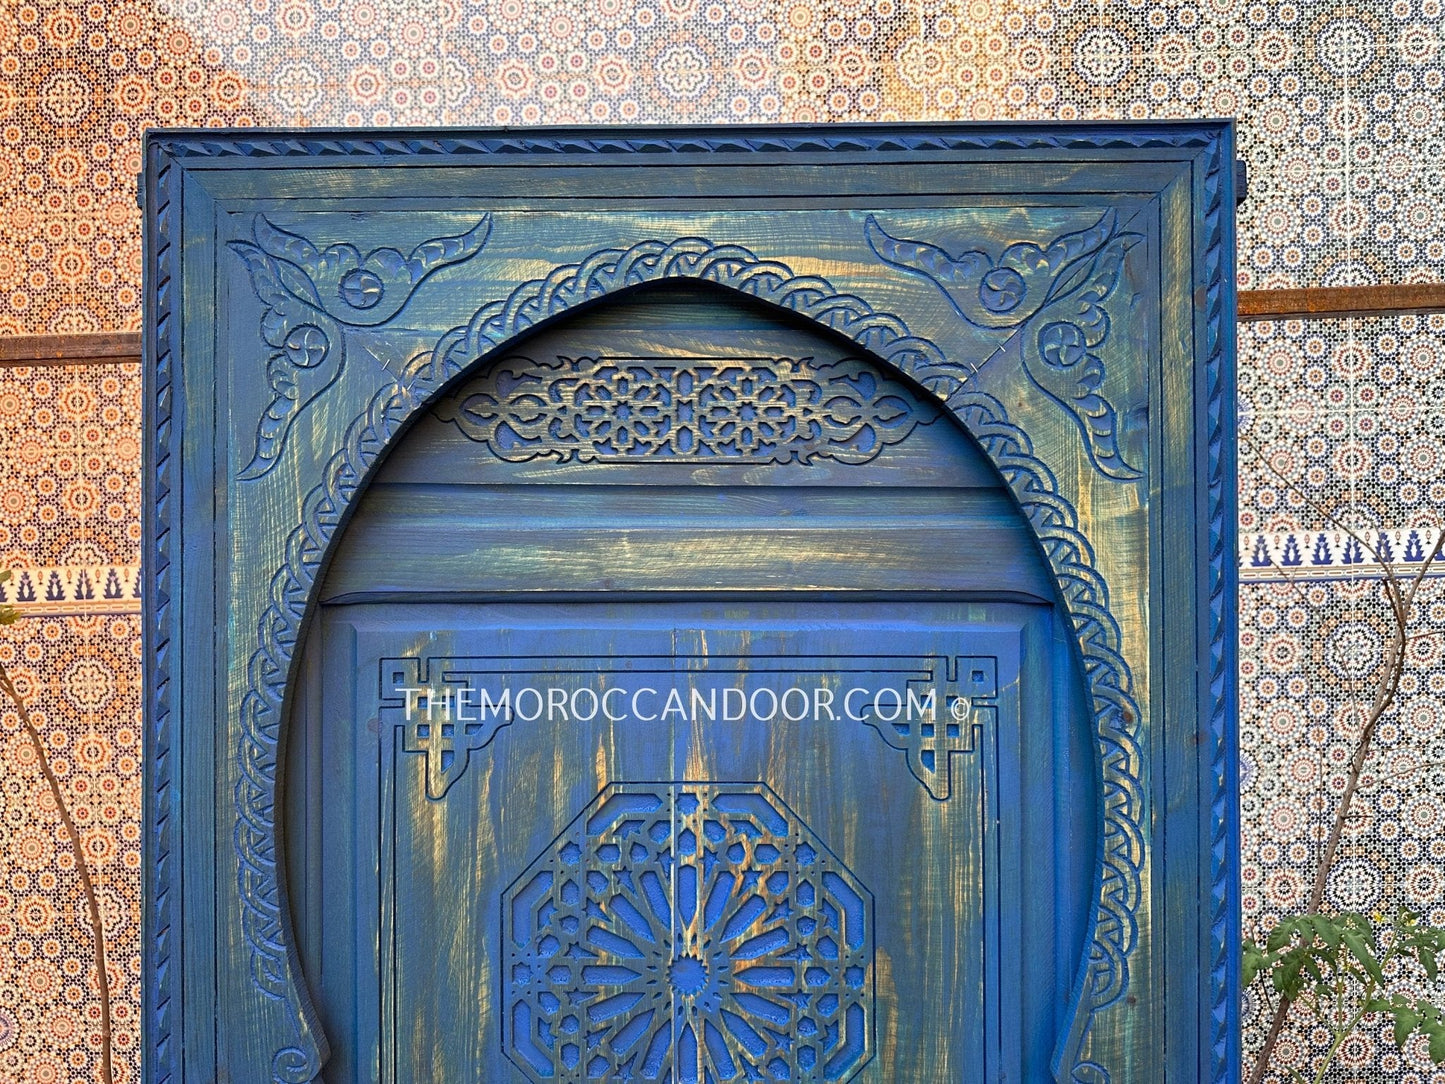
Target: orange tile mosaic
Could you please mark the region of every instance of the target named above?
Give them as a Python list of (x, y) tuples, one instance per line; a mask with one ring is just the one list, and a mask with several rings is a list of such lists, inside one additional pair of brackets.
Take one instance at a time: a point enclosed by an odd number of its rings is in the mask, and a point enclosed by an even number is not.
[[(141, 791), (140, 759), (139, 618), (131, 614), (35, 618), (0, 629), (0, 659), (25, 695), (81, 835), (86, 860), (95, 881), (108, 943), (108, 969), (114, 1000), (116, 1081), (139, 1080)], [(0, 1079), (15, 1084), (85, 1084), (98, 1079), (100, 1012), (89, 928), (72, 852), (33, 751), (13, 708), (0, 707)]]
[[(131, 568), (140, 564), (140, 373), (133, 363), (0, 368), (0, 567)], [(106, 573), (95, 591), (103, 596)]]

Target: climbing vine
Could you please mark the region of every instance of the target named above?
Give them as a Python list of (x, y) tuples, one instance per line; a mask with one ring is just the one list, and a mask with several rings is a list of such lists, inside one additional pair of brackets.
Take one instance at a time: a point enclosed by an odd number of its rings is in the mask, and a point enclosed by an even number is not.
[(1363, 722), (1349, 759), (1343, 787), (1333, 809), (1329, 831), (1317, 861), (1307, 906), (1301, 914), (1283, 916), (1272, 929), (1242, 941), (1241, 986), (1246, 993), (1254, 987), (1271, 1007), (1269, 1028), (1247, 1081), (1261, 1084), (1269, 1071), (1287, 1021), (1303, 1012), (1329, 1036), (1328, 1045), (1308, 1076), (1297, 1067), (1286, 1068), (1295, 1084), (1320, 1084), (1351, 1035), (1371, 1018), (1390, 1017), (1394, 1042), (1402, 1051), (1417, 1033), (1426, 1039), (1429, 1057), (1437, 1064), (1445, 1063), (1445, 1010), (1428, 998), (1411, 992), (1436, 982), (1445, 945), (1445, 929), (1432, 926), (1415, 913), (1402, 908), (1392, 916), (1334, 911), (1327, 906), (1326, 891), (1347, 825), (1356, 814), (1361, 785), (1381, 721), (1395, 708), (1415, 628), (1420, 588), (1445, 547), (1444, 531), (1416, 570), (1404, 577), (1363, 535), (1306, 496), (1246, 439), (1245, 445), (1284, 484), (1370, 556), (1381, 571), (1382, 602), (1388, 616), (1389, 640), (1373, 677), (1372, 691), (1363, 708)]

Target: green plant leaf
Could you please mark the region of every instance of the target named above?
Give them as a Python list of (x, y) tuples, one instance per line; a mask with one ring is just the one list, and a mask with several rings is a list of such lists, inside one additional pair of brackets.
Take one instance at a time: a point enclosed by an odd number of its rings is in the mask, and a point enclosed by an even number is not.
[(1264, 969), (1267, 963), (1266, 957), (1258, 948), (1252, 940), (1245, 940), (1241, 956), (1241, 980), (1242, 988), (1247, 988), (1254, 982), (1260, 971)]
[(1366, 916), (1357, 912), (1345, 912), (1337, 919), (1342, 929), (1351, 928), (1358, 932), (1367, 942), (1373, 952), (1376, 946), (1376, 925)]
[(1303, 967), (1316, 982), (1317, 986), (1325, 990), (1327, 996), (1330, 988), (1325, 982), (1323, 973), (1316, 958), (1312, 955), (1307, 954), (1303, 956)]
[(1287, 919), (1282, 921), (1271, 930), (1266, 940), (1266, 949), (1271, 952), (1275, 952), (1286, 946), (1291, 938), (1293, 922)]
[(1427, 1025), (1429, 1036), (1428, 1052), (1431, 1059), (1435, 1064), (1445, 1063), (1445, 1026), (1436, 1024), (1432, 1027)]
[(1310, 916), (1310, 925), (1316, 935), (1326, 946), (1332, 954), (1338, 950), (1341, 940), (1341, 933), (1336, 924), (1327, 917), (1322, 915)]
[(1300, 973), (1302, 969), (1304, 958), (1296, 955), (1283, 960), (1273, 972), (1273, 981), (1276, 989), (1291, 1001), (1297, 998), (1303, 986)]
[(1403, 1050), (1410, 1036), (1421, 1023), (1423, 1019), (1419, 1014), (1404, 1006), (1393, 1008), (1394, 1024), (1394, 1040), (1397, 1046)]
[(1342, 930), (1342, 940), (1354, 958), (1377, 985), (1384, 986), (1385, 982), (1381, 968), (1372, 951), (1372, 947), (1360, 933)]

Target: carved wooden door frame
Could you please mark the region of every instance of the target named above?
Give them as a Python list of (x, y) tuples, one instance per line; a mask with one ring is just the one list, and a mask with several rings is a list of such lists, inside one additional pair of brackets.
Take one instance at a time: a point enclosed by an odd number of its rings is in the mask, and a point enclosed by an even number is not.
[[(332, 542), (372, 469), (417, 411), (527, 330), (632, 287), (694, 278), (776, 306), (850, 340), (927, 392), (973, 436), (999, 470), (1034, 530), (1073, 624), (1093, 711), (1101, 840), (1092, 928), (1054, 1065), (1058, 1080), (1231, 1080), (1237, 1073), (1237, 780), (1234, 707), (1233, 142), (1227, 123), (538, 132), (150, 133), (145, 154), (147, 425), (145, 1072), (150, 1082), (211, 1079), (312, 1081), (326, 1055), (290, 940), (276, 825), (279, 748), (292, 664)], [(476, 299), (462, 313), (439, 308), (433, 279)], [(416, 236), (419, 207), (437, 227)]]

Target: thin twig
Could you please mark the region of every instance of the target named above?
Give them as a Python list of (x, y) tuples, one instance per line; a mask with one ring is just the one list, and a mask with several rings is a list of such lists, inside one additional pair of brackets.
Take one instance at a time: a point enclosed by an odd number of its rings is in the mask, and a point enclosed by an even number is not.
[(34, 748), (40, 769), (48, 785), (75, 856), (78, 873), (86, 899), (89, 919), (92, 932), (101, 1010), (101, 1077), (103, 1084), (114, 1084), (112, 1060), (112, 1026), (111, 993), (106, 961), (104, 930), (96, 890), (83, 851), (79, 832), (64, 797), (61, 785), (50, 764), (40, 732), (31, 719), (26, 705), (5, 668), (0, 663), (0, 689), (14, 704), (22, 727)]
[(1434, 769), (1445, 768), (1445, 761), (1426, 761), (1411, 767), (1393, 772), (1381, 774), (1375, 773), (1360, 785), (1362, 789), (1367, 789), (1373, 786), (1400, 779), (1426, 771)]
[[(1445, 546), (1445, 531), (1442, 531), (1430, 553), (1405, 589), (1394, 569), (1380, 561), (1384, 574), (1383, 587), (1394, 623), (1391, 639), (1381, 663), (1382, 669), (1376, 691), (1351, 760), (1345, 787), (1339, 799), (1333, 824), (1318, 864), (1306, 913), (1319, 913), (1344, 829), (1351, 816), (1351, 809), (1380, 719), (1394, 702), (1404, 670), (1409, 618), (1420, 586)], [(1249, 1084), (1261, 1084), (1294, 1001), (1282, 995), (1273, 1012), (1270, 1027), (1249, 1079)]]
[(1353, 529), (1347, 525), (1329, 510), (1315, 501), (1295, 483), (1291, 481), (1270, 462), (1261, 449), (1247, 434), (1242, 439), (1242, 443), (1254, 453), (1267, 470), (1295, 493), (1305, 504), (1346, 534), (1368, 552), (1377, 563), (1385, 565), (1378, 552)]

